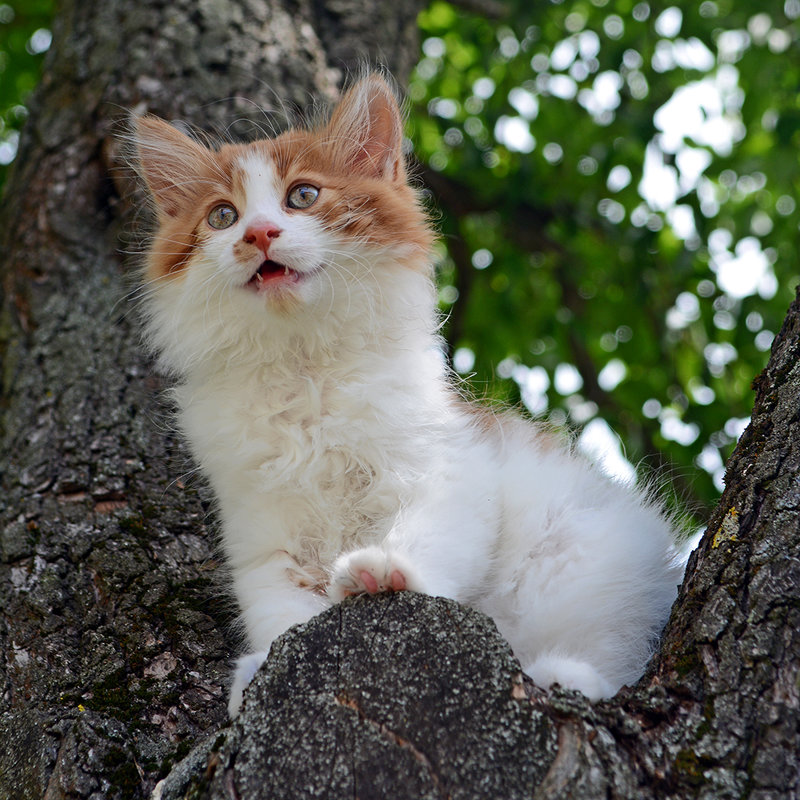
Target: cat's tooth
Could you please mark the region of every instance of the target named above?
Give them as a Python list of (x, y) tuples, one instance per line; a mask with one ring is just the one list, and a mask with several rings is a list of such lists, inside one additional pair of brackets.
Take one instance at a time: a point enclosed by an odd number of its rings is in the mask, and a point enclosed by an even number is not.
[(285, 265), (285, 276), (288, 276), (289, 272), (289, 270), (288, 265)]
[(263, 278), (260, 272), (257, 272), (256, 275), (257, 281), (260, 282), (258, 283), (263, 282)]

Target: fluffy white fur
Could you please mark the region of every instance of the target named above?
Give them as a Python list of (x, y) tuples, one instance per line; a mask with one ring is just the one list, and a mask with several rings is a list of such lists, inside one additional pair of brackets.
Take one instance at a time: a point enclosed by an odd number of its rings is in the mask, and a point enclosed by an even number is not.
[[(282, 205), (285, 190), (269, 160), (255, 152), (239, 163), (250, 176), (238, 224), (215, 235), (194, 251), (182, 277), (153, 280), (146, 305), (148, 338), (166, 369), (178, 376), (179, 423), (218, 499), (223, 544), (252, 652), (239, 661), (228, 708), (237, 714), (245, 688), (276, 636), (350, 594), (374, 590), (374, 586), (391, 589), (399, 571), (407, 589), (452, 598), (490, 614), (528, 672), (541, 685), (559, 683), (600, 699), (640, 676), (668, 613), (681, 574), (673, 564), (672, 531), (657, 507), (636, 490), (617, 484), (516, 416), (479, 414), (456, 398), (443, 358), (428, 254), (408, 245), (356, 241), (312, 214), (289, 213)], [(283, 229), (269, 256), (296, 269), (305, 278), (293, 291), (298, 301), (289, 312), (276, 310), (264, 296), (241, 288), (255, 268), (232, 253), (247, 223), (262, 218), (273, 220)], [(350, 113), (366, 130), (375, 116), (375, 77), (357, 89), (367, 100), (349, 95)]]

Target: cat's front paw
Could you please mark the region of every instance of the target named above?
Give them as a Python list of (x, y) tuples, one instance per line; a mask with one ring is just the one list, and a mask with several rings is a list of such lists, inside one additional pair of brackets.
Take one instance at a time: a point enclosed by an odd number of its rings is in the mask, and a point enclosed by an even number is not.
[(241, 657), (237, 661), (233, 681), (231, 687), (228, 706), (228, 712), (231, 719), (235, 718), (238, 714), (242, 704), (244, 691), (247, 687), (258, 669), (264, 662), (268, 655), (268, 651), (251, 653)]
[(394, 552), (385, 550), (379, 547), (368, 547), (345, 554), (339, 557), (334, 564), (328, 590), (328, 596), (335, 602), (341, 601), (346, 596), (362, 594), (373, 594), (386, 591), (424, 591), (418, 579), (415, 571), (404, 557)]

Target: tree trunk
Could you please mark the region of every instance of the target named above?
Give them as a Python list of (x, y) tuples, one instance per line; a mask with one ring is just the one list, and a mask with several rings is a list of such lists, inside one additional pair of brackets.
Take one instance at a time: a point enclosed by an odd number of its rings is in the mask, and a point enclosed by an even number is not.
[(54, 26), (54, 41), (0, 212), (0, 269), (3, 291), (0, 330), (3, 388), (0, 514), (0, 798), (143, 797), (199, 737), (223, 724), (230, 658), (236, 651), (208, 514), (208, 502), (162, 410), (161, 385), (138, 346), (132, 291), (136, 284), (123, 267), (113, 183), (107, 170), (113, 126), (133, 108), (224, 132), (233, 119), (248, 133), (265, 123), (264, 113), (307, 106), (312, 98), (334, 99), (347, 72), (358, 69), (360, 59), (383, 62), (402, 79), (417, 58), (416, 19), (420, 0), (251, 0), (91, 1), (65, 0)]
[(543, 693), (526, 680), (489, 621), (448, 601), (412, 595), (351, 600), (283, 636), (254, 682), (239, 721), (224, 728), (228, 663), (235, 650), (221, 568), (214, 555), (207, 498), (161, 409), (160, 384), (139, 350), (115, 221), (119, 204), (106, 171), (108, 133), (125, 109), (136, 108), (221, 129), (233, 118), (264, 124), (260, 111), (335, 95), (344, 71), (362, 56), (382, 59), (402, 80), (415, 57), (415, 1), (309, 0), (295, 4), (273, 0), (138, 2), (64, 2), (45, 72), (0, 213), (3, 387), (0, 561), (0, 798), (144, 798), (176, 761), (198, 746), (158, 789), (162, 797), (201, 797), (583, 798), (798, 797), (800, 743), (800, 300), (793, 304), (758, 387), (753, 419), (729, 465), (727, 490), (690, 565), (660, 651), (641, 683), (598, 705), (570, 692)]

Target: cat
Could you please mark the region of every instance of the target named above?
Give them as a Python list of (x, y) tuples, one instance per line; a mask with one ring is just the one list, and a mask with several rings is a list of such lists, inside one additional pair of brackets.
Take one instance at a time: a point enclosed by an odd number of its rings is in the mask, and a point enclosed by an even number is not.
[(489, 614), (535, 683), (578, 689), (592, 700), (609, 697), (641, 675), (661, 631), (681, 577), (674, 553), (675, 532), (660, 507), (643, 492), (611, 480), (538, 426), (515, 413), (480, 410), (460, 397), (443, 356), (432, 263), (433, 227), (407, 174), (403, 150), (403, 123), (395, 93), (381, 74), (371, 73), (352, 84), (326, 123), (246, 144), (226, 144), (211, 150), (157, 117), (143, 116), (132, 122), (136, 167), (154, 201), (157, 220), (144, 265), (144, 329), (162, 368), (174, 376), (178, 423), (216, 496), (224, 551), (251, 651), (237, 661), (228, 710), (237, 715), (245, 688), (277, 636), (350, 595), (404, 590), (448, 597)]

